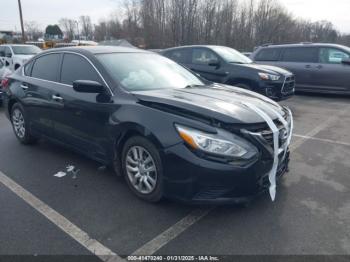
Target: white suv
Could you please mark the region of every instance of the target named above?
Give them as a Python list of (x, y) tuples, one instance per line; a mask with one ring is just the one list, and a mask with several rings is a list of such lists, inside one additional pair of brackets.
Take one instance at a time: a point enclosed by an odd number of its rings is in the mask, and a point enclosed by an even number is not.
[(42, 51), (41, 50), (41, 49), (36, 46), (32, 45), (0, 45), (0, 61), (2, 61), (5, 65), (8, 68), (12, 71), (16, 70), (28, 60), (32, 57)]

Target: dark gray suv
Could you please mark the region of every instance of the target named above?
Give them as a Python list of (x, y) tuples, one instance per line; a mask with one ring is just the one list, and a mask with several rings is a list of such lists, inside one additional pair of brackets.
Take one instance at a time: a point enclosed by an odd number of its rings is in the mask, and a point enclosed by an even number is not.
[(260, 47), (253, 53), (251, 57), (256, 63), (269, 64), (285, 68), (294, 73), (296, 78), (296, 91), (319, 92), (346, 94), (350, 94), (350, 48), (345, 46), (333, 44), (300, 43), (302, 44), (275, 45), (265, 45)]

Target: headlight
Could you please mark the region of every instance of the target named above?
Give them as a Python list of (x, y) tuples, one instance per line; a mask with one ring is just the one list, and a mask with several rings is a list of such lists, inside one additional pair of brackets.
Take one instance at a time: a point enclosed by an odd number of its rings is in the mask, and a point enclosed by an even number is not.
[(178, 125), (175, 125), (178, 132), (181, 138), (190, 146), (194, 149), (199, 149), (208, 153), (224, 156), (233, 157), (241, 157), (247, 153), (248, 151), (240, 145), (238, 145), (243, 143), (241, 142), (235, 143), (235, 141), (229, 141), (222, 138), (217, 134), (210, 134), (191, 128)]
[(280, 76), (266, 73), (259, 72), (261, 73), (258, 73), (261, 79), (264, 80), (278, 81), (280, 78)]

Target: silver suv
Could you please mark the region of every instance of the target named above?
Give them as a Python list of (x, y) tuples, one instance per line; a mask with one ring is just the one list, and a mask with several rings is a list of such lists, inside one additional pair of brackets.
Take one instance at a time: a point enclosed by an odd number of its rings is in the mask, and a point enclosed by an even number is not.
[(286, 69), (294, 73), (296, 80), (296, 91), (318, 92), (329, 93), (350, 94), (350, 48), (345, 46), (333, 44), (302, 43), (300, 44), (276, 45), (265, 45), (260, 47), (252, 54), (251, 58), (257, 63), (275, 65)]

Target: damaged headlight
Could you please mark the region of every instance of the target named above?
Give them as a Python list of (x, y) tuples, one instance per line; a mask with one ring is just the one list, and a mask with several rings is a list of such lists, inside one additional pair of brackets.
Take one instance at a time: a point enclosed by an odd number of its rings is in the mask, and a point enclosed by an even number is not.
[[(186, 127), (179, 125), (175, 125), (176, 128), (181, 138), (190, 146), (194, 149), (199, 149), (205, 152), (218, 155), (231, 157), (235, 157), (235, 158), (244, 156), (248, 151), (244, 146), (242, 146), (243, 141), (230, 141), (226, 139), (218, 134), (211, 134), (200, 131), (192, 128)], [(233, 134), (230, 135), (234, 136)]]

